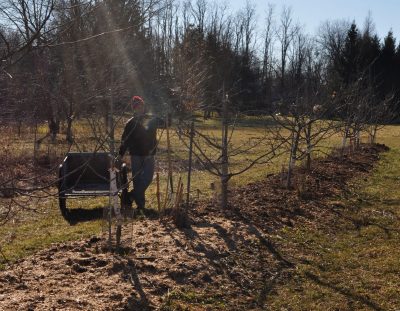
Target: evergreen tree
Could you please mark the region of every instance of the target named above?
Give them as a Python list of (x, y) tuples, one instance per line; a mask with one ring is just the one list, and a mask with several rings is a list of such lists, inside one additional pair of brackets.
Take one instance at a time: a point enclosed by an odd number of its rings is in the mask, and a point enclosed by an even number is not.
[(346, 86), (350, 84), (355, 81), (358, 77), (359, 70), (360, 64), (360, 36), (356, 24), (353, 22), (348, 32), (345, 42), (345, 44), (338, 70), (339, 70), (340, 75), (343, 82)]
[(395, 85), (394, 81), (396, 72), (395, 69), (395, 61), (396, 49), (395, 40), (391, 31), (389, 31), (387, 36), (385, 37), (381, 55), (380, 64), (380, 70), (382, 78), (383, 83), (382, 84), (382, 89), (383, 95), (394, 91)]
[(378, 61), (381, 54), (381, 49), (379, 39), (377, 35), (372, 36), (368, 33), (365, 33), (360, 41), (360, 69), (364, 77), (368, 78), (369, 82), (375, 82), (378, 78)]

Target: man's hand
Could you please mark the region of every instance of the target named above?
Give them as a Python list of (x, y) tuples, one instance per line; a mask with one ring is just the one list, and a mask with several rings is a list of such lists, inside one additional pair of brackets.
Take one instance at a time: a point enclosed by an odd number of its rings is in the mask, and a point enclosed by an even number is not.
[(120, 169), (122, 164), (122, 159), (120, 155), (117, 155), (114, 159), (114, 166), (118, 169)]

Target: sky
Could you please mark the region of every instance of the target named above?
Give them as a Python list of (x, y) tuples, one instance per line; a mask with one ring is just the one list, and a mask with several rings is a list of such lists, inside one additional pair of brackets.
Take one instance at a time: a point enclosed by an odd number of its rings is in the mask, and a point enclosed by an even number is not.
[[(258, 24), (261, 25), (265, 17), (265, 12), (269, 3), (275, 5), (275, 13), (277, 18), (282, 6), (291, 7), (294, 20), (304, 27), (306, 33), (315, 34), (321, 23), (327, 20), (332, 20), (343, 19), (351, 21), (355, 20), (359, 29), (363, 29), (365, 19), (370, 11), (378, 36), (382, 39), (386, 36), (389, 30), (392, 30), (398, 45), (400, 38), (400, 0), (269, 0), (249, 0), (256, 5), (258, 18)], [(235, 11), (245, 6), (247, 0), (230, 0), (226, 3)]]

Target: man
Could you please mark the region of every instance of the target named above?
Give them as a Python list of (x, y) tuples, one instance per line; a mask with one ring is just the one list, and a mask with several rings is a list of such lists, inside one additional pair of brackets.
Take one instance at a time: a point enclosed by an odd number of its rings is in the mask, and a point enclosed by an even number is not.
[(149, 120), (145, 121), (146, 111), (145, 103), (142, 98), (138, 96), (134, 96), (131, 100), (131, 106), (133, 110), (133, 116), (126, 124), (122, 135), (120, 148), (119, 149), (119, 157), (122, 158), (127, 150), (129, 151), (131, 158), (131, 162), (133, 185), (133, 189), (129, 194), (130, 204), (135, 200), (138, 210), (144, 211), (145, 206), (145, 191), (151, 183), (153, 178), (155, 162), (154, 157), (157, 146), (157, 129), (162, 121), (158, 118), (153, 118)]

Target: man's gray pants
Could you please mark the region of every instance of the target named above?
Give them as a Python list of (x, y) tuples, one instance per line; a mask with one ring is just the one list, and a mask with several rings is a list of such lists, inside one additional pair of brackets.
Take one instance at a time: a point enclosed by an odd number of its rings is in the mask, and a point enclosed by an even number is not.
[(133, 190), (131, 193), (131, 197), (135, 202), (139, 210), (145, 208), (145, 192), (148, 187), (151, 183), (153, 179), (154, 172), (155, 162), (154, 156), (140, 156), (132, 155), (131, 158), (131, 162), (133, 182)]

